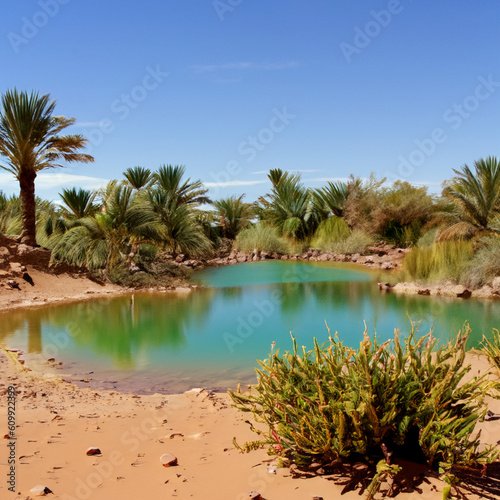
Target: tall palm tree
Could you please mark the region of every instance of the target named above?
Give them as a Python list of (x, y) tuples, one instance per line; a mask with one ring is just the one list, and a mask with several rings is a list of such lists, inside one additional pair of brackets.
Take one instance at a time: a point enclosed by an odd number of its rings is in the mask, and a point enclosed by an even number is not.
[(213, 204), (216, 209), (216, 213), (219, 219), (219, 226), (221, 227), (223, 237), (234, 239), (238, 233), (240, 231), (249, 225), (251, 219), (253, 214), (252, 211), (253, 205), (248, 203), (243, 202), (244, 194), (239, 197), (234, 196), (214, 201)]
[(138, 191), (148, 186), (152, 183), (153, 179), (153, 175), (150, 169), (139, 166), (134, 167), (129, 167), (123, 174), (127, 181), (130, 186)]
[(480, 159), (474, 162), (474, 172), (469, 166), (464, 165), (461, 171), (453, 170), (457, 175), (451, 179), (443, 189), (443, 195), (453, 203), (457, 211), (456, 215), (457, 220), (440, 235), (440, 239), (446, 239), (450, 237), (463, 235), (470, 236), (482, 231), (499, 233), (498, 220), (500, 213), (500, 161), (495, 157), (491, 156), (485, 159)]
[(78, 152), (86, 146), (87, 140), (80, 135), (58, 135), (61, 131), (74, 123), (75, 119), (61, 116), (53, 116), (56, 102), (50, 100), (50, 94), (40, 96), (37, 92), (28, 93), (24, 91), (19, 92), (15, 89), (7, 91), (1, 98), (2, 106), (0, 113), (0, 156), (4, 157), (5, 164), (0, 164), (0, 167), (12, 173), (19, 180), (22, 205), (23, 223), (22, 242), (31, 245), (36, 245), (36, 226), (35, 179), (39, 171), (48, 168), (63, 167), (58, 161), (73, 162), (92, 162), (94, 157)]

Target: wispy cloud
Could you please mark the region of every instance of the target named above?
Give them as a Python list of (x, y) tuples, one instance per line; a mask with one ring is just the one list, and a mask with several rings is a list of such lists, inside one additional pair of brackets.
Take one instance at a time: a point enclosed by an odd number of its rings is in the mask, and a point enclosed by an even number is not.
[(242, 62), (216, 64), (200, 65), (195, 65), (191, 68), (197, 73), (201, 73), (221, 71), (234, 70), (257, 71), (270, 71), (283, 70), (295, 68), (300, 66), (300, 62), (296, 61), (272, 62), (259, 62), (242, 61)]
[[(95, 189), (100, 187), (107, 183), (108, 179), (59, 172), (57, 173), (41, 173), (37, 175), (36, 182), (36, 191), (43, 191), (75, 186), (90, 189)], [(0, 186), (7, 191), (18, 190), (18, 182), (10, 173), (0, 173)]]
[(220, 188), (224, 187), (243, 186), (249, 186), (261, 184), (264, 184), (268, 182), (267, 180), (250, 181), (236, 180), (224, 182), (216, 183), (218, 182), (203, 182), (204, 186), (208, 188), (213, 188), (215, 187)]

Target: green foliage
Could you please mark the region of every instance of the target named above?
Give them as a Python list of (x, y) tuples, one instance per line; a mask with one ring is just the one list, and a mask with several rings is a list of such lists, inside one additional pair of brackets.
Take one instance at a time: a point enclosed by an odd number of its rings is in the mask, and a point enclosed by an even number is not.
[(339, 181), (337, 182), (328, 182), (325, 187), (317, 189), (312, 192), (313, 199), (313, 203), (315, 206), (317, 211), (325, 218), (333, 215), (342, 218), (348, 195), (348, 185), (344, 182)]
[(49, 94), (40, 95), (36, 92), (18, 91), (14, 89), (6, 91), (1, 97), (0, 124), (0, 167), (11, 173), (18, 179), (20, 186), (20, 196), (22, 200), (23, 228), (23, 242), (32, 245), (36, 245), (36, 221), (35, 180), (37, 172), (49, 168), (63, 167), (72, 162), (92, 162), (94, 157), (80, 152), (88, 141), (78, 134), (60, 135), (62, 131), (74, 123), (76, 119), (54, 115), (56, 102), (51, 100)]
[(414, 186), (405, 181), (395, 181), (391, 187), (381, 189), (378, 195), (377, 205), (373, 210), (374, 230), (387, 241), (397, 246), (409, 246), (415, 244), (420, 236), (422, 227), (430, 221), (433, 216), (433, 198), (427, 194), (427, 188)]
[(500, 370), (500, 331), (497, 329), (493, 329), (493, 336), (491, 340), (486, 339), (486, 337), (483, 337), (482, 345), (482, 349), (486, 354), (489, 360), (490, 364), (498, 370)]
[(313, 233), (319, 220), (318, 215), (314, 209), (314, 204), (311, 203), (311, 196), (309, 190), (305, 188), (301, 182), (301, 178), (300, 174), (292, 174), (288, 172), (284, 172), (280, 169), (272, 169), (268, 175), (268, 177), (272, 184), (272, 188), (271, 193), (260, 199), (261, 207), (259, 214), (260, 218), (277, 228), (280, 234), (298, 241), (304, 240)]
[(332, 247), (332, 251), (338, 254), (347, 254), (364, 253), (367, 247), (374, 243), (374, 239), (371, 235), (360, 229), (357, 229), (352, 231), (350, 235), (345, 239), (339, 242)]
[(4, 193), (0, 191), (0, 234), (4, 234), (10, 236), (16, 236), (20, 234), (22, 230), (22, 222), (21, 201), (19, 197), (13, 196), (7, 197)]
[(416, 246), (421, 247), (430, 247), (436, 242), (437, 234), (439, 229), (438, 227), (434, 227), (434, 228), (428, 230), (422, 234), (418, 241), (417, 240)]
[(249, 226), (251, 218), (253, 217), (253, 205), (248, 203), (243, 202), (244, 194), (239, 197), (233, 196), (213, 202), (218, 220), (218, 224), (221, 229), (222, 235), (225, 238), (234, 239), (241, 230)]
[(416, 280), (426, 282), (431, 282), (446, 279), (450, 279), (461, 283), (465, 278), (466, 272), (474, 253), (473, 245), (470, 241), (458, 240), (451, 240), (437, 243), (431, 247), (415, 247), (405, 256), (404, 263), (404, 273), (405, 279)]
[(420, 454), (430, 467), (448, 472), (453, 467), (479, 467), (494, 460), (499, 452), (493, 448), (480, 446), (475, 427), (485, 416), (487, 409), (484, 400), (495, 385), (484, 377), (466, 377), (470, 369), (465, 363), (466, 344), (469, 332), (468, 328), (448, 344), (440, 346), (431, 333), (420, 338), (413, 324), (409, 335), (402, 340), (397, 330), (392, 340), (379, 344), (376, 336), (372, 339), (365, 333), (358, 349), (346, 348), (336, 335), (320, 346), (315, 339), (313, 350), (299, 349), (294, 338), (292, 351), (283, 355), (273, 351), (267, 360), (259, 361), (260, 367), (257, 371), (258, 384), (250, 393), (228, 392), (237, 408), (252, 413), (256, 422), (265, 425), (252, 428), (270, 448), (270, 452), (299, 465), (307, 465), (315, 461), (326, 465), (360, 458), (371, 464), (378, 463), (370, 495), (375, 491), (382, 472), (390, 475), (397, 471), (388, 469), (391, 456), (415, 460)]
[(140, 190), (144, 188), (150, 187), (154, 179), (151, 170), (140, 166), (136, 166), (127, 168), (123, 174), (125, 178), (128, 183), (133, 189)]
[[(455, 220), (451, 219), (449, 229), (441, 235), (441, 239), (449, 239), (455, 237), (455, 233), (463, 234), (467, 228), (470, 237), (480, 230), (499, 233), (498, 218), (500, 211), (500, 162), (495, 156), (474, 161), (474, 171), (465, 164), (460, 171), (454, 170), (456, 176), (449, 181), (443, 190), (443, 195), (453, 203), (457, 209)], [(456, 228), (456, 224), (462, 224)]]
[(66, 217), (70, 219), (81, 218), (89, 216), (97, 212), (98, 206), (94, 204), (96, 193), (92, 191), (79, 188), (71, 188), (69, 189), (63, 189), (60, 195), (63, 202), (63, 212)]
[(264, 223), (259, 223), (241, 231), (237, 236), (236, 241), (236, 248), (240, 251), (248, 253), (252, 252), (255, 249), (268, 252), (274, 252), (280, 254), (287, 254), (291, 253), (292, 247), (289, 241), (285, 238), (279, 235), (276, 229)]
[(500, 276), (500, 237), (493, 237), (480, 240), (481, 248), (477, 250), (472, 259), (466, 273), (466, 283), (473, 287), (480, 287), (492, 281), (495, 277)]
[(335, 245), (344, 240), (350, 235), (350, 230), (344, 220), (336, 216), (332, 216), (320, 223), (315, 233), (311, 243), (311, 247), (320, 249), (324, 251), (331, 251)]

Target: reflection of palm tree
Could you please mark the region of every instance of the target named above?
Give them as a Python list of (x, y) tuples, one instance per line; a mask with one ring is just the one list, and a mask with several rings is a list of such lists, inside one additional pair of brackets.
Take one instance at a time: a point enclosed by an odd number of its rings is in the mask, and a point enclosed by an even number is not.
[(27, 317), (28, 329), (28, 353), (41, 353), (43, 349), (42, 338), (41, 319), (39, 315), (36, 315)]
[(179, 349), (187, 343), (185, 331), (188, 326), (203, 324), (209, 309), (213, 291), (207, 290), (200, 290), (185, 297), (140, 295), (135, 294), (132, 302), (130, 297), (118, 298), (110, 301), (103, 307), (93, 302), (69, 305), (55, 309), (51, 319), (51, 323), (66, 325), (71, 322), (84, 326), (74, 337), (74, 341), (79, 345), (92, 348), (95, 353), (109, 357), (114, 364), (122, 368), (133, 368), (137, 353), (153, 348), (157, 350), (167, 347), (171, 350)]

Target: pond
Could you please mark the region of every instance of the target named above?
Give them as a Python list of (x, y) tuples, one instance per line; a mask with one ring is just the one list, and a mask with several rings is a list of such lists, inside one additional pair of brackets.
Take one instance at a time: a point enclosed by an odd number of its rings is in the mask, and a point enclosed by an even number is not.
[(256, 360), (267, 358), (273, 340), (282, 351), (291, 348), (290, 331), (300, 344), (311, 348), (313, 336), (321, 342), (328, 340), (327, 324), (347, 345), (358, 346), (366, 324), (369, 334), (376, 332), (381, 340), (392, 337), (395, 327), (407, 332), (411, 320), (420, 322), (419, 331), (425, 335), (433, 326), (435, 335), (444, 341), (456, 334), (467, 320), (473, 330), (468, 345), (474, 347), (500, 323), (500, 301), (466, 300), (421, 296), (403, 296), (378, 292), (377, 282), (382, 276), (354, 265), (274, 261), (265, 261), (195, 272), (194, 279), (205, 286), (187, 295), (137, 293), (111, 299), (82, 302), (0, 314), (0, 343), (23, 350), (31, 363), (46, 371), (48, 357), (64, 364), (55, 372), (60, 376), (91, 386), (141, 392), (177, 392), (200, 386), (224, 390), (239, 383), (254, 383)]

